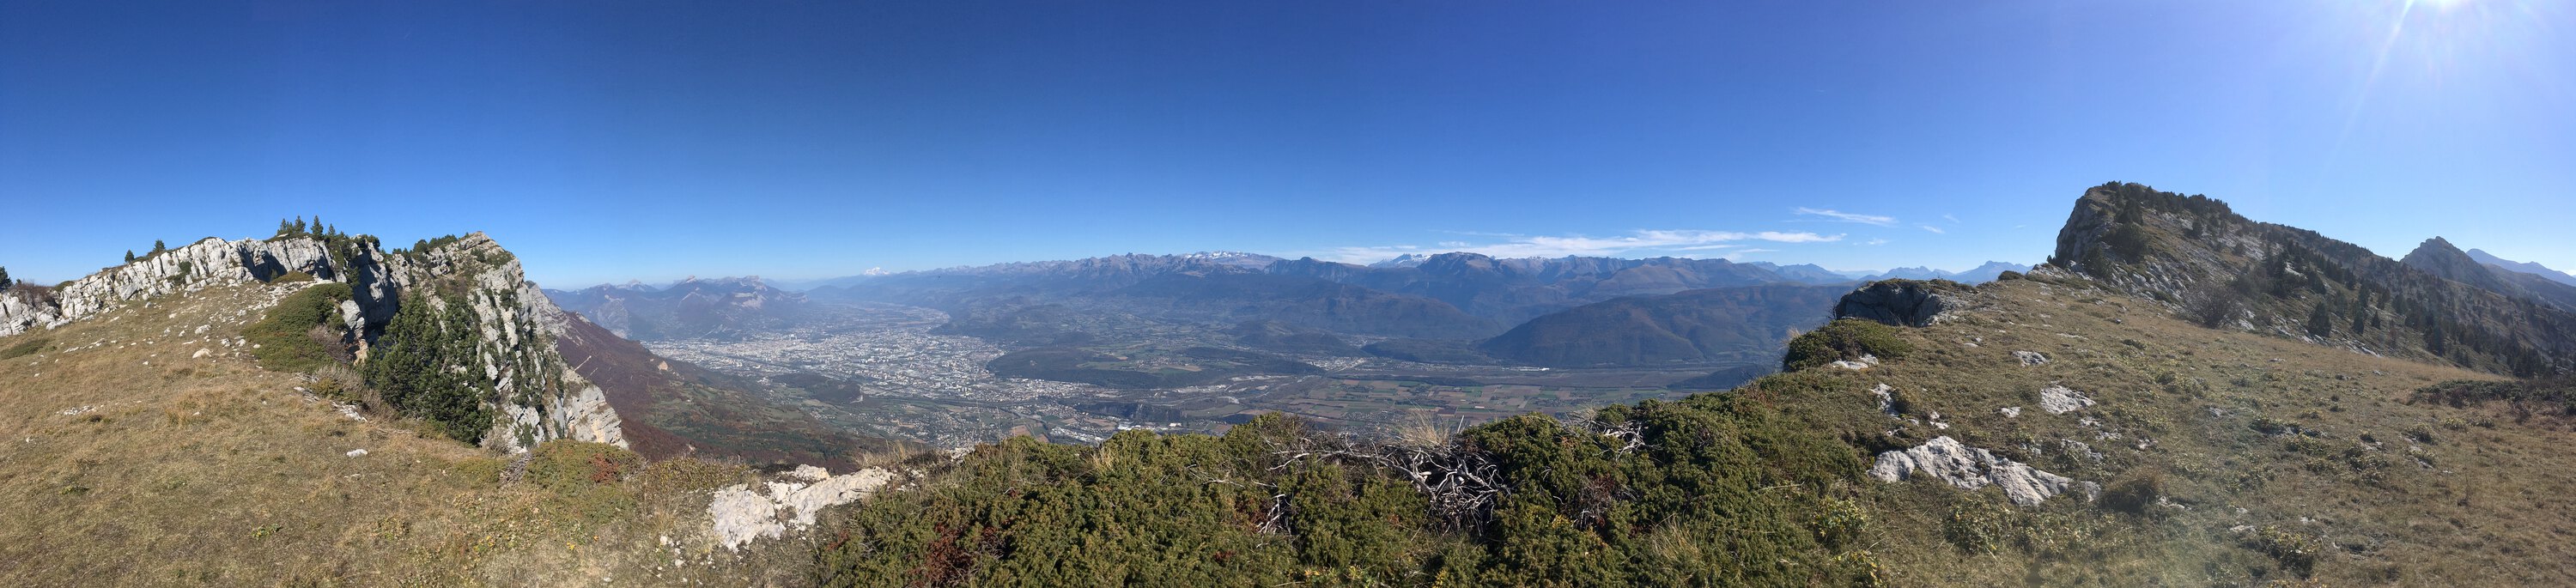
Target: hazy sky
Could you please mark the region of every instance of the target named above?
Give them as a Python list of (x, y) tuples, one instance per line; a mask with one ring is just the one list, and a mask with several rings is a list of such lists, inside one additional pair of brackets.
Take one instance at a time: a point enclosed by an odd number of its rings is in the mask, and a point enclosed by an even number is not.
[(1845, 269), (2040, 261), (2081, 189), (2113, 179), (2220, 197), (2254, 219), (2307, 227), (2396, 257), (2433, 234), (2506, 257), (2575, 270), (2576, 9), (2567, 2), (2456, 1), (1604, 2), (1400, 1), (1094, 2), (133, 2), (0, 0), (0, 262), (18, 277), (49, 282), (84, 275), (158, 239), (266, 236), (280, 216), (308, 214), (400, 244), (445, 233), (489, 231), (549, 286), (741, 273), (794, 278), (1104, 254), (1233, 250), (1363, 261), (1407, 251), (1476, 250), (1508, 255), (1724, 256)]

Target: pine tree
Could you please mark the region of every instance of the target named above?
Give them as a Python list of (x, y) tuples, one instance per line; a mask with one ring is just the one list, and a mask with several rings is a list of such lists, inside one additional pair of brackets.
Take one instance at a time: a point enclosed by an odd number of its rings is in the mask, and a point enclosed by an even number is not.
[(124, 256), (125, 262), (130, 264), (136, 260), (136, 255), (130, 250), (126, 251)]
[(0, 290), (6, 290), (15, 283), (10, 278), (5, 267), (0, 267)]
[(167, 251), (166, 245), (160, 240), (156, 240), (150, 255), (154, 255), (156, 256)]
[(294, 227), (291, 221), (287, 219), (281, 218), (279, 226), (274, 236), (279, 237), (291, 236), (294, 232)]
[(293, 225), (296, 233), (300, 234), (304, 234), (309, 232), (307, 225), (302, 216), (297, 216)]
[(2333, 316), (2326, 303), (2320, 302), (2313, 309), (2306, 329), (2313, 335), (2321, 338), (2329, 336), (2333, 333)]

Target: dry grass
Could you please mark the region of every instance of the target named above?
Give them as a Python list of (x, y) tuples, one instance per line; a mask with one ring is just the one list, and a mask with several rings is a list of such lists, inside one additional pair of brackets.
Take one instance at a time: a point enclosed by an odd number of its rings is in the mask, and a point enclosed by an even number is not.
[[(2290, 340), (2200, 328), (2148, 302), (2038, 281), (2009, 281), (1983, 287), (1981, 306), (1937, 327), (1905, 330), (1919, 350), (1908, 359), (1865, 371), (1819, 370), (1840, 399), (1816, 411), (1862, 445), (1905, 446), (1942, 434), (2080, 480), (2106, 483), (2152, 476), (2161, 502), (2142, 507), (2142, 517), (2067, 498), (1998, 515), (2024, 546), (1979, 556), (1933, 538), (1958, 525), (1962, 492), (1928, 483), (1878, 484), (1870, 546), (1896, 585), (2025, 583), (2049, 585), (2248, 585), (2298, 578), (2282, 537), (2315, 539), (2313, 579), (2332, 585), (2576, 585), (2576, 497), (2576, 459), (2562, 450), (2576, 440), (2566, 419), (2542, 416), (2522, 425), (2440, 427), (2441, 423), (2509, 422), (2502, 407), (2461, 409), (2405, 402), (2415, 389), (2437, 381), (2493, 376), (2371, 356)], [(1868, 388), (1881, 381), (1901, 390), (1919, 421), (1937, 411), (1950, 429), (1898, 422), (1877, 414)], [(2099, 405), (2063, 416), (2037, 410), (2037, 390), (2053, 383), (2087, 393)], [(2042, 351), (2051, 362), (2024, 368), (2012, 351)], [(2413, 442), (2408, 436), (2429, 426), (2442, 444)], [(2257, 424), (2305, 432), (2266, 435)], [(2022, 406), (2018, 419), (1997, 411)]]
[(302, 586), (485, 585), (690, 584), (799, 584), (811, 549), (800, 541), (780, 541), (738, 557), (701, 537), (710, 482), (744, 479), (745, 468), (695, 462), (654, 465), (606, 485), (613, 500), (526, 483), (503, 484), (496, 475), (507, 457), (421, 434), (402, 421), (353, 421), (294, 388), (306, 385), (298, 375), (264, 371), (246, 353), (232, 352), (214, 341), (232, 338), (270, 295), (255, 287), (213, 290), (136, 306), (43, 334), (54, 346), (0, 363), (0, 511), (0, 584), (19, 586), (290, 585)]

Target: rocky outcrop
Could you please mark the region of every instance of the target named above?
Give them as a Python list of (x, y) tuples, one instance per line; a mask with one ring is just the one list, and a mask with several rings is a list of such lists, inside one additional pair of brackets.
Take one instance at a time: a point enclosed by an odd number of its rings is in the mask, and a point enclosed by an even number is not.
[[(609, 406), (604, 393), (565, 364), (554, 342), (564, 332), (564, 311), (554, 305), (534, 283), (527, 281), (516, 257), (479, 232), (427, 250), (386, 257), (382, 266), (369, 266), (384, 280), (354, 289), (381, 292), (372, 304), (397, 308), (403, 303), (425, 302), (471, 313), (480, 331), (480, 353), (486, 377), (501, 398), (495, 407), (500, 415), (485, 444), (515, 451), (549, 439), (564, 438), (626, 446), (617, 413)], [(447, 307), (448, 297), (427, 295), (402, 298), (402, 293), (415, 291), (461, 293), (462, 309)], [(367, 312), (370, 329), (381, 328), (393, 313)]]
[(1963, 285), (1944, 281), (1886, 280), (1868, 284), (1843, 296), (1833, 309), (1835, 318), (1855, 318), (1875, 321), (1895, 326), (1925, 327), (1936, 323), (1957, 306), (1952, 298), (1945, 294), (1965, 290)]
[(2052, 414), (2062, 414), (2079, 410), (2093, 406), (2095, 402), (2084, 394), (2060, 385), (2052, 385), (2041, 389), (2039, 404), (2042, 409)]
[(322, 242), (309, 239), (254, 240), (229, 241), (210, 238), (80, 278), (52, 291), (50, 297), (14, 296), (11, 302), (0, 302), (0, 336), (12, 335), (39, 326), (49, 328), (103, 313), (128, 301), (219, 286), (269, 281), (292, 272), (303, 272), (319, 279), (336, 281), (340, 274)]
[(2016, 505), (2032, 506), (2069, 491), (2082, 491), (2089, 495), (2098, 493), (2098, 484), (2082, 482), (2036, 469), (2024, 464), (1997, 457), (1987, 450), (1968, 446), (1948, 436), (1941, 436), (1914, 448), (1882, 453), (1867, 474), (1875, 479), (1891, 483), (1919, 477), (1929, 477), (1964, 490), (1976, 490), (1990, 485), (2001, 487), (2008, 499)]
[(60, 320), (58, 307), (49, 300), (47, 295), (23, 286), (14, 288), (0, 289), (0, 336), (8, 336), (53, 324)]
[(395, 256), (378, 249), (371, 238), (325, 240), (312, 237), (228, 240), (210, 238), (81, 278), (41, 296), (24, 287), (0, 296), (0, 336), (88, 319), (141, 300), (217, 287), (271, 282), (294, 273), (349, 285), (354, 298), (339, 309), (364, 360), (366, 350), (405, 303), (426, 303), (445, 311), (469, 313), (479, 331), (475, 347), (484, 380), (497, 395), (491, 408), (500, 415), (484, 443), (506, 450), (522, 450), (537, 442), (558, 437), (626, 446), (618, 417), (601, 391), (564, 364), (553, 342), (563, 332), (564, 316), (525, 276), (515, 257), (480, 232)]
[(790, 529), (804, 529), (814, 525), (816, 514), (826, 507), (852, 502), (870, 495), (897, 479), (895, 472), (877, 467), (832, 477), (822, 468), (803, 466), (777, 480), (758, 485), (740, 484), (719, 489), (712, 496), (709, 506), (711, 523), (710, 532), (720, 544), (729, 549), (737, 549), (759, 537), (777, 538)]

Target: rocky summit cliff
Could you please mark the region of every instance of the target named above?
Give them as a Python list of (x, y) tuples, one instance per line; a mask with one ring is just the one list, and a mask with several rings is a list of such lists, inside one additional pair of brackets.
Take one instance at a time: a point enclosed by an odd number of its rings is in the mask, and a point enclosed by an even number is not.
[(388, 331), (408, 305), (424, 305), (416, 315), (446, 317), (442, 324), (461, 326), (450, 334), (456, 354), (420, 357), (428, 370), (453, 373), (465, 387), (484, 393), (477, 413), (489, 415), (490, 428), (478, 436), (485, 445), (516, 451), (556, 437), (624, 446), (619, 417), (602, 392), (565, 364), (555, 346), (568, 317), (526, 279), (515, 257), (480, 232), (421, 243), (415, 250), (382, 251), (373, 237), (297, 234), (267, 239), (226, 240), (211, 238), (158, 253), (48, 289), (25, 289), (0, 298), (0, 336), (57, 328), (161, 297), (221, 287), (262, 284), (301, 289), (329, 284), (346, 285), (349, 294), (335, 305), (339, 342), (357, 361), (383, 360), (407, 347), (387, 347)]
[(2308, 230), (2245, 219), (2220, 200), (2158, 191), (2143, 185), (2117, 182), (2089, 188), (2075, 205), (2050, 261), (2055, 268), (2102, 282), (2112, 290), (2152, 300), (2205, 325), (2291, 337), (2370, 354), (2436, 360), (2483, 371), (2528, 376), (2576, 371), (2576, 317), (2551, 298), (2502, 280), (2437, 238), (2404, 263)]

